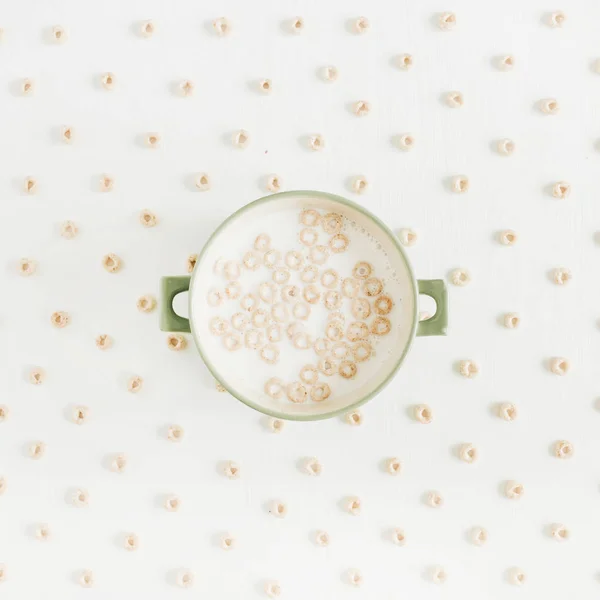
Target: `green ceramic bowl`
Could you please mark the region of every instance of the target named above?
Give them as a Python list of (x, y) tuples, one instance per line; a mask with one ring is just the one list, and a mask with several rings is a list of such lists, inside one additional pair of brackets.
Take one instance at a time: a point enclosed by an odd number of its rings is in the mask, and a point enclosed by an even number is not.
[[(329, 418), (355, 409), (377, 395), (389, 382), (400, 367), (416, 336), (446, 335), (447, 321), (447, 294), (443, 280), (416, 280), (406, 256), (397, 238), (387, 226), (363, 207), (336, 195), (313, 191), (294, 191), (271, 195), (252, 202), (231, 215), (214, 231), (199, 255), (192, 276), (162, 277), (161, 327), (163, 331), (192, 333), (200, 355), (213, 376), (236, 398), (250, 407), (267, 415), (290, 420), (315, 420)], [(286, 399), (275, 400), (243, 379), (238, 368), (232, 367), (233, 361), (231, 354), (224, 358), (216, 351), (207, 326), (209, 318), (206, 297), (208, 281), (214, 278), (213, 269), (216, 258), (235, 241), (243, 238), (249, 242), (255, 238), (260, 223), (281, 211), (299, 210), (303, 208), (315, 208), (323, 211), (340, 213), (376, 243), (386, 258), (386, 268), (390, 268), (397, 286), (396, 303), (393, 314), (394, 327), (385, 352), (380, 352), (368, 362), (372, 367), (368, 377), (357, 377), (355, 382), (344, 382), (343, 392), (333, 394), (324, 402), (291, 403)], [(436, 313), (429, 319), (418, 322), (418, 294), (431, 296), (437, 304)], [(175, 313), (173, 303), (174, 296), (189, 291), (189, 320)], [(277, 376), (276, 369), (271, 376)]]

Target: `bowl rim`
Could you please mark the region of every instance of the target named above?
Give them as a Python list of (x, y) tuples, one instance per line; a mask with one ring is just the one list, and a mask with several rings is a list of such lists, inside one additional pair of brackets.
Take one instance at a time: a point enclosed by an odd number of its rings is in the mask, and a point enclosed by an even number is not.
[(418, 322), (418, 287), (412, 268), (405, 252), (397, 237), (388, 226), (375, 215), (362, 206), (341, 196), (327, 192), (312, 190), (295, 190), (271, 194), (249, 202), (228, 216), (213, 232), (209, 237), (198, 255), (196, 263), (200, 264), (204, 255), (210, 247), (212, 242), (229, 223), (254, 207), (284, 198), (310, 195), (319, 197), (336, 202), (356, 210), (371, 220), (386, 234), (401, 256), (408, 272), (413, 298), (413, 310), (411, 331), (401, 354), (385, 379), (373, 390), (349, 406), (317, 414), (303, 415), (291, 414), (284, 411), (272, 410), (255, 403), (250, 399), (231, 389), (227, 383), (218, 372), (202, 349), (192, 321), (192, 303), (195, 277), (199, 270), (194, 268), (190, 281), (188, 299), (188, 312), (190, 324), (190, 331), (201, 358), (212, 375), (233, 397), (247, 406), (261, 413), (274, 418), (293, 421), (315, 421), (327, 419), (352, 412), (370, 400), (382, 391), (394, 377), (403, 363), (415, 339)]

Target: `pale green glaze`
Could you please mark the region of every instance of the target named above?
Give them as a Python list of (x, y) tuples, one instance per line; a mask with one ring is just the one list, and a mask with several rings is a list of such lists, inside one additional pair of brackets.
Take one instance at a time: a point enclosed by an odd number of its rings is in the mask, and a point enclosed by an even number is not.
[[(275, 194), (257, 200), (246, 205), (228, 217), (211, 235), (197, 259), (198, 265), (214, 239), (229, 222), (259, 204), (275, 201), (279, 198), (294, 196), (320, 196), (348, 206), (360, 212), (372, 220), (387, 235), (398, 250), (404, 261), (411, 280), (411, 289), (414, 297), (411, 333), (408, 342), (387, 378), (371, 393), (349, 406), (326, 413), (311, 415), (290, 415), (284, 412), (268, 410), (231, 389), (216, 371), (209, 359), (203, 352), (195, 333), (191, 328), (189, 320), (176, 314), (173, 309), (173, 300), (177, 294), (190, 290), (196, 271), (190, 276), (182, 276), (162, 277), (161, 284), (160, 327), (162, 331), (192, 333), (199, 352), (209, 371), (234, 397), (255, 410), (277, 418), (300, 421), (319, 420), (333, 417), (353, 410), (365, 403), (380, 392), (391, 380), (401, 365), (411, 346), (415, 336), (446, 335), (447, 319), (447, 292), (443, 280), (416, 280), (404, 251), (397, 238), (389, 228), (374, 215), (359, 205), (339, 196), (322, 192), (302, 190)], [(418, 294), (428, 295), (436, 301), (437, 307), (435, 315), (426, 321), (418, 322)], [(192, 293), (188, 295), (189, 314), (191, 314)]]

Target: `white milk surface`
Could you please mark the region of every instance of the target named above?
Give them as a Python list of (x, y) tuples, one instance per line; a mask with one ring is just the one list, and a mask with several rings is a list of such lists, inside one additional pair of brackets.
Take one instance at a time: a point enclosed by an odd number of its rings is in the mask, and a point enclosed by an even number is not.
[[(270, 410), (307, 415), (329, 412), (352, 404), (376, 388), (392, 371), (410, 338), (414, 308), (414, 300), (410, 275), (400, 252), (383, 230), (361, 212), (326, 197), (274, 196), (272, 201), (254, 206), (230, 221), (215, 237), (197, 265), (192, 289), (191, 318), (203, 353), (219, 380), (238, 394)], [(282, 326), (281, 341), (276, 344), (280, 351), (278, 363), (271, 365), (261, 359), (259, 351), (250, 349), (244, 345), (236, 351), (225, 349), (221, 338), (210, 331), (209, 323), (212, 317), (218, 316), (229, 321), (235, 312), (244, 312), (239, 299), (227, 299), (218, 306), (210, 306), (207, 298), (210, 290), (223, 290), (228, 282), (218, 267), (225, 261), (238, 261), (241, 265), (241, 296), (251, 292), (260, 302), (259, 307), (269, 311), (272, 305), (261, 301), (257, 290), (262, 282), (271, 282), (273, 269), (263, 265), (256, 271), (249, 270), (242, 265), (243, 255), (252, 248), (258, 234), (267, 233), (271, 239), (270, 247), (281, 251), (281, 267), (286, 252), (296, 250), (305, 257), (305, 265), (310, 265), (309, 248), (300, 243), (298, 235), (305, 226), (298, 221), (302, 208), (315, 208), (322, 213), (335, 212), (343, 216), (342, 232), (351, 240), (348, 249), (340, 254), (331, 253), (324, 265), (317, 265), (320, 274), (327, 269), (334, 269), (340, 277), (337, 289), (341, 294), (341, 280), (352, 275), (352, 269), (357, 262), (366, 261), (374, 267), (371, 276), (383, 280), (385, 294), (393, 298), (395, 305), (388, 317), (392, 325), (391, 331), (385, 336), (368, 335), (374, 352), (368, 361), (357, 363), (358, 371), (354, 379), (346, 379), (337, 374), (331, 376), (319, 375), (319, 381), (329, 383), (332, 396), (317, 404), (309, 398), (302, 404), (293, 404), (286, 395), (276, 400), (265, 394), (264, 387), (267, 380), (275, 376), (287, 383), (298, 381), (300, 369), (306, 365), (316, 365), (321, 357), (312, 349), (303, 350), (296, 348), (286, 334), (287, 325), (294, 322), (314, 340), (325, 337), (325, 329), (330, 312), (321, 301), (312, 305), (308, 320), (295, 319), (291, 313), (293, 303), (287, 303), (291, 317)], [(351, 300), (343, 295), (342, 305), (338, 310), (344, 314), (346, 326), (357, 319), (351, 313)], [(301, 291), (308, 285), (300, 279), (301, 271), (290, 270), (291, 276), (286, 285), (297, 285)], [(317, 244), (327, 245), (331, 236), (318, 225), (319, 239)], [(374, 311), (366, 321), (370, 325), (375, 316)], [(324, 292), (319, 276), (316, 285)], [(362, 289), (358, 297), (366, 297)]]

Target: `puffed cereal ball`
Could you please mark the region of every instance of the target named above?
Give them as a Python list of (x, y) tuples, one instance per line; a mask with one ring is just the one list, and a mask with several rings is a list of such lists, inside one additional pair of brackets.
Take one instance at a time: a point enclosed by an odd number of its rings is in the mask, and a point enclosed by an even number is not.
[(188, 569), (180, 569), (176, 577), (176, 582), (179, 587), (186, 589), (192, 587), (194, 580), (194, 576), (193, 572)]
[(78, 489), (73, 492), (71, 498), (71, 502), (75, 507), (84, 508), (88, 506), (89, 502), (89, 495), (87, 491), (83, 489)]
[(325, 144), (324, 138), (319, 134), (314, 134), (308, 137), (308, 145), (311, 150), (316, 151), (320, 151), (324, 148)]
[(227, 461), (223, 467), (223, 472), (226, 477), (230, 479), (237, 479), (240, 477), (241, 471), (240, 465), (233, 461)]
[(555, 443), (554, 448), (554, 452), (556, 457), (560, 459), (565, 459), (573, 457), (574, 449), (573, 444), (565, 440), (560, 440)]
[(195, 185), (198, 190), (203, 191), (209, 191), (211, 188), (211, 183), (209, 175), (206, 173), (199, 173), (195, 178)]
[(26, 177), (24, 180), (23, 187), (23, 191), (27, 194), (34, 194), (36, 193), (38, 188), (38, 184), (36, 179), (32, 177)]
[(398, 236), (400, 241), (403, 246), (409, 247), (414, 245), (417, 241), (418, 237), (417, 233), (413, 229), (407, 228), (403, 228), (398, 232)]
[(517, 409), (515, 405), (511, 403), (501, 403), (498, 408), (498, 413), (499, 417), (508, 422), (514, 421), (517, 417)]
[(406, 538), (404, 530), (400, 528), (397, 528), (393, 530), (391, 534), (391, 538), (393, 543), (399, 546), (404, 546), (406, 542)]
[(520, 316), (516, 313), (506, 313), (503, 317), (503, 322), (505, 327), (509, 329), (515, 329), (519, 327), (520, 323)]
[(444, 583), (447, 579), (447, 572), (441, 567), (437, 566), (432, 568), (431, 573), (431, 577), (432, 581), (436, 584), (440, 584)]
[(103, 88), (110, 91), (110, 90), (114, 89), (115, 83), (115, 78), (114, 74), (110, 72), (103, 73), (100, 78), (100, 81)]
[(512, 55), (506, 55), (498, 58), (496, 62), (497, 68), (502, 71), (509, 71), (514, 68), (515, 60)]
[(110, 464), (110, 469), (114, 472), (119, 473), (123, 473), (127, 466), (127, 457), (123, 454), (118, 454), (113, 457)]
[(0, 495), (4, 494), (7, 488), (7, 482), (5, 478), (1, 476), (0, 477)]
[(258, 87), (258, 88), (262, 93), (266, 94), (270, 94), (272, 91), (272, 83), (270, 79), (264, 79), (259, 82)]
[(404, 53), (398, 56), (395, 62), (398, 67), (403, 70), (408, 70), (412, 68), (414, 64), (413, 55)]
[(487, 530), (481, 527), (475, 527), (470, 530), (469, 537), (473, 544), (480, 546), (484, 545), (488, 540), (489, 536)]
[(498, 235), (498, 240), (500, 244), (507, 246), (511, 246), (515, 244), (518, 240), (518, 236), (515, 231), (508, 229), (510, 230), (505, 230), (501, 231)]
[(413, 149), (415, 144), (415, 140), (414, 135), (407, 133), (400, 135), (397, 139), (397, 144), (400, 149), (404, 151), (409, 151)]
[(114, 187), (114, 180), (111, 176), (107, 175), (101, 175), (99, 182), (99, 191), (106, 193), (112, 191)]
[(190, 96), (193, 94), (194, 88), (194, 83), (190, 80), (182, 80), (179, 84), (178, 89), (179, 87), (179, 91), (182, 96)]
[(351, 187), (355, 193), (360, 194), (366, 192), (369, 186), (369, 182), (367, 180), (364, 176), (356, 176), (352, 181)]
[(95, 339), (95, 343), (97, 348), (101, 350), (105, 350), (109, 349), (112, 345), (113, 341), (111, 337), (107, 334), (99, 334)]
[(369, 102), (362, 100), (355, 103), (354, 108), (354, 112), (356, 116), (363, 117), (369, 114), (371, 110), (371, 106)]
[(267, 422), (268, 428), (272, 433), (279, 433), (283, 430), (285, 423), (285, 422), (280, 419), (270, 417)]
[(165, 500), (164, 506), (167, 511), (171, 512), (175, 512), (179, 510), (181, 505), (181, 501), (178, 496), (173, 495), (169, 495)]
[(156, 306), (156, 300), (154, 296), (150, 295), (144, 295), (139, 298), (136, 303), (137, 309), (141, 312), (148, 313), (153, 311)]
[(502, 139), (497, 142), (497, 147), (498, 153), (504, 156), (509, 156), (513, 154), (515, 150), (515, 144), (512, 140), (508, 139)]
[(145, 145), (150, 148), (155, 148), (159, 147), (161, 140), (160, 134), (153, 132), (146, 134), (145, 141)]
[(334, 66), (325, 66), (321, 71), (321, 75), (323, 79), (327, 82), (333, 82), (337, 80), (339, 76), (339, 70)]
[(438, 20), (438, 25), (441, 30), (445, 31), (449, 31), (455, 28), (457, 24), (457, 20), (456, 15), (452, 12), (445, 12), (440, 14)]
[(304, 21), (301, 17), (295, 17), (291, 22), (290, 24), (290, 28), (293, 33), (298, 34), (302, 32), (305, 26)]
[(267, 177), (266, 186), (267, 191), (275, 193), (281, 191), (282, 183), (281, 179), (277, 174), (272, 174)]
[(0, 423), (1, 423), (7, 420), (10, 413), (8, 406), (4, 405), (0, 405)]
[(240, 149), (246, 148), (250, 140), (250, 136), (248, 132), (242, 129), (233, 134), (232, 141), (234, 146)]
[(547, 22), (549, 26), (554, 28), (558, 28), (562, 27), (566, 20), (566, 16), (564, 12), (560, 11), (556, 11), (548, 15)]
[(28, 78), (26, 78), (22, 80), (21, 85), (21, 93), (24, 95), (29, 95), (33, 93), (34, 89), (34, 81)]
[(45, 374), (43, 369), (35, 367), (31, 370), (29, 374), (29, 381), (34, 385), (38, 385), (42, 384), (45, 378)]
[(52, 27), (51, 32), (51, 37), (54, 42), (59, 43), (63, 43), (67, 40), (68, 36), (66, 30), (61, 26), (57, 25)]

